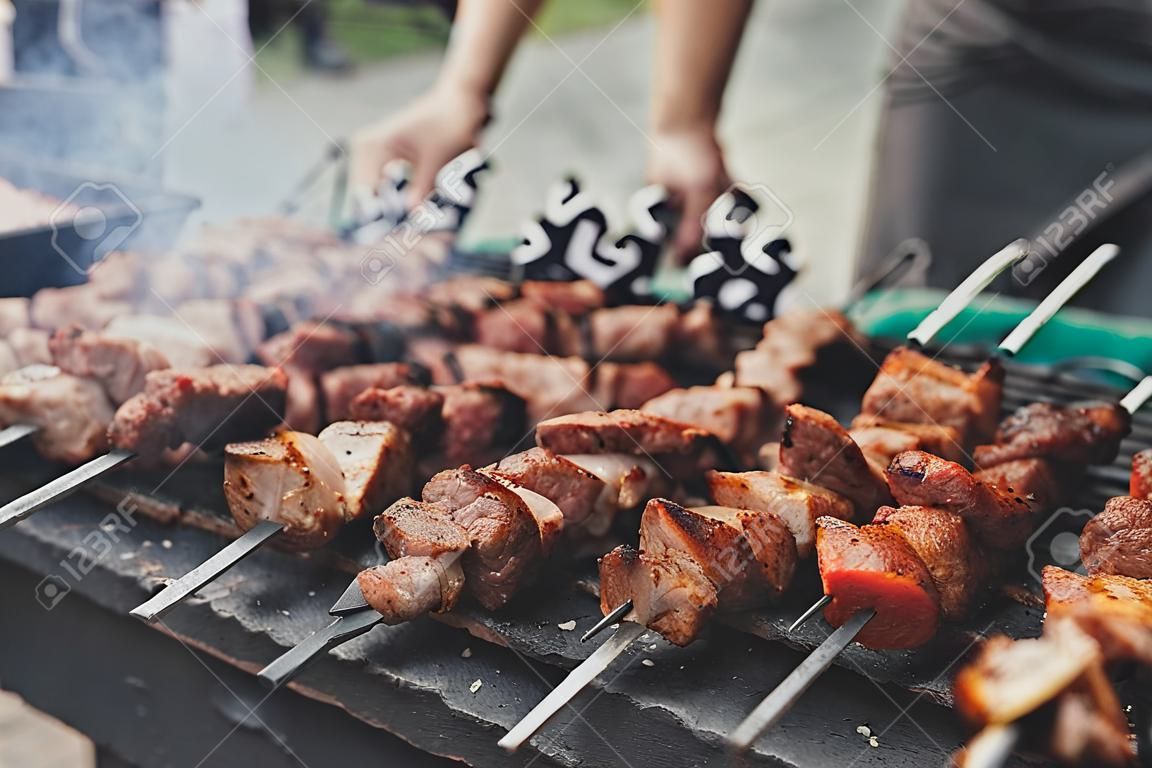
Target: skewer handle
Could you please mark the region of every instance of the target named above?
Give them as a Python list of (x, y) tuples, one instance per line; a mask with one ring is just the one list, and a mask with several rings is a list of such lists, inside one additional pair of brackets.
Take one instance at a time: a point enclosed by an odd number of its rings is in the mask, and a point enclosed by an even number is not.
[(927, 316), (906, 338), (924, 347), (946, 325), (963, 311), (971, 302), (978, 295), (1004, 271), (1025, 257), (1028, 252), (1029, 242), (1022, 238), (1011, 243), (982, 264), (943, 300), (939, 307)]
[(611, 637), (574, 670), (498, 742), (499, 746), (511, 752), (516, 750), (596, 677), (608, 667), (629, 645), (647, 630), (643, 625), (626, 621)]
[(999, 345), (998, 351), (1008, 356), (1013, 356), (1072, 298), (1107, 264), (1119, 254), (1119, 247), (1113, 244), (1106, 244), (1099, 247), (1073, 270)]
[(269, 521), (262, 521), (207, 560), (179, 579), (170, 583), (167, 587), (147, 601), (131, 611), (131, 615), (149, 623), (159, 620), (165, 613), (226, 572), (270, 539), (284, 530), (283, 524)]
[(0, 447), (4, 447), (20, 440), (40, 430), (39, 427), (33, 425), (17, 424), (8, 427), (0, 431)]
[(33, 491), (0, 508), (0, 530), (20, 522), (45, 506), (69, 496), (85, 484), (116, 467), (136, 457), (134, 452), (116, 449), (102, 456), (98, 457)]
[(1152, 374), (1141, 380), (1120, 402), (1121, 407), (1130, 413), (1134, 413), (1140, 409), (1148, 400), (1152, 395)]
[(258, 673), (259, 680), (271, 688), (277, 688), (293, 677), (309, 662), (316, 656), (334, 646), (368, 632), (384, 618), (376, 611), (367, 611), (348, 617), (340, 617), (316, 632), (275, 660)]
[(729, 747), (738, 752), (746, 752), (762, 732), (774, 725), (798, 699), (833, 662), (836, 657), (850, 644), (864, 627), (875, 615), (875, 610), (865, 610), (855, 614), (836, 630), (817, 648), (774, 690), (763, 700), (729, 737)]

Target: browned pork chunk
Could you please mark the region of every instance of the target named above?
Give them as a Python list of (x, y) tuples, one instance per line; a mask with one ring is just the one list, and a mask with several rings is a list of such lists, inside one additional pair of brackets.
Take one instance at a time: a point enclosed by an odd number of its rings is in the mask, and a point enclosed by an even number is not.
[(945, 619), (955, 621), (966, 616), (983, 585), (984, 568), (975, 544), (971, 539), (963, 519), (955, 513), (929, 507), (910, 507), (883, 507), (878, 511), (874, 521), (898, 532), (925, 564), (939, 593), (942, 614)]
[(589, 347), (585, 354), (595, 360), (630, 361), (653, 361), (661, 358), (669, 352), (680, 317), (679, 309), (670, 303), (651, 306), (631, 305), (600, 309), (587, 315)]
[(318, 438), (332, 453), (340, 467), (345, 481), (344, 497), (350, 519), (369, 517), (408, 491), (412, 485), (413, 459), (409, 438), (406, 432), (387, 422), (342, 421), (333, 423), (319, 433)]
[(974, 534), (983, 545), (999, 551), (1022, 547), (1032, 532), (1033, 510), (1026, 499), (979, 480), (960, 465), (920, 451), (911, 451), (897, 455), (887, 472), (892, 494), (901, 505), (935, 507), (957, 513), (971, 526)]
[(450, 510), (438, 504), (423, 502), (410, 498), (401, 498), (382, 511), (373, 521), (373, 530), (390, 558), (395, 559), (412, 556), (425, 556), (444, 561), (457, 559), (470, 545), (470, 537), (466, 528), (454, 520)]
[(1003, 389), (1003, 367), (995, 362), (987, 363), (974, 373), (969, 374), (939, 362), (907, 347), (900, 347), (886, 357), (876, 378), (865, 394), (861, 413), (891, 422), (925, 423), (954, 428), (962, 435), (961, 443), (988, 442), (996, 432)]
[(606, 489), (606, 483), (595, 475), (564, 457), (541, 448), (532, 449), (506, 457), (485, 469), (488, 474), (503, 478), (552, 500), (561, 509), (566, 527), (578, 527), (596, 512)]
[(539, 354), (524, 354), (500, 351), (477, 345), (464, 345), (455, 350), (455, 359), (464, 381), (488, 384), (500, 384), (523, 399), (527, 403), (529, 420), (534, 423), (558, 414), (566, 414), (598, 409), (599, 405), (590, 393), (593, 389), (589, 364), (579, 357), (552, 357)]
[(994, 444), (977, 446), (974, 456), (977, 465), (990, 466), (1012, 460), (1038, 458), (1073, 464), (1110, 464), (1117, 456), (1121, 441), (1131, 431), (1131, 415), (1117, 404), (1091, 403), (1063, 406), (1050, 403), (1032, 403), (1017, 410), (1000, 424)]
[(441, 505), (451, 511), (453, 519), (469, 531), (471, 547), (462, 560), (471, 593), (482, 606), (494, 610), (506, 604), (533, 573), (541, 561), (541, 537), (533, 514), (520, 496), (494, 479), (466, 467), (437, 473), (424, 487), (422, 497), (424, 501)]
[(149, 456), (190, 442), (207, 450), (214, 450), (228, 443), (261, 435), (279, 424), (283, 416), (287, 379), (281, 370), (252, 365), (237, 366), (223, 365), (197, 369), (153, 371), (146, 376), (144, 391), (128, 400), (117, 410), (109, 429), (109, 439), (113, 446)]
[(650, 400), (676, 387), (676, 382), (667, 371), (655, 362), (625, 363), (602, 362), (590, 371), (594, 386), (591, 391), (596, 401), (606, 407), (626, 409), (637, 409)]
[(494, 459), (493, 453), (501, 454), (510, 446), (526, 436), (526, 416), (525, 401), (504, 386), (473, 383), (439, 387), (435, 391), (445, 396), (441, 415), (443, 426), (442, 444), (446, 460), (451, 464), (463, 463), (486, 464)]
[(393, 625), (414, 619), (431, 612), (443, 613), (451, 610), (457, 602), (465, 584), (465, 579), (459, 560), (446, 561), (427, 556), (407, 556), (361, 571), (356, 578), (367, 603), (383, 616), (384, 623)]
[(0, 378), (0, 425), (26, 424), (40, 427), (32, 439), (37, 450), (46, 459), (73, 464), (82, 463), (104, 451), (107, 446), (107, 426), (113, 419), (114, 410), (103, 388), (95, 381), (63, 373), (55, 366), (32, 366), (9, 373)]
[(1137, 453), (1133, 456), (1130, 486), (1130, 495), (1137, 498), (1152, 499), (1152, 449), (1147, 449)]
[(420, 378), (413, 366), (406, 363), (381, 363), (364, 365), (347, 365), (320, 373), (320, 385), (324, 400), (325, 412), (328, 422), (362, 417), (352, 415), (352, 402), (367, 389), (376, 388), (385, 390), (404, 385), (419, 384)]
[(284, 430), (269, 439), (231, 444), (225, 448), (224, 492), (230, 511), (240, 528), (247, 531), (263, 521), (278, 522), (285, 528), (278, 538), (278, 544), (293, 550), (313, 549), (324, 545), (336, 535), (348, 519), (348, 511), (344, 502), (345, 482), (340, 467), (330, 450), (316, 436)]
[(1080, 467), (1064, 465), (1058, 467), (1043, 459), (1019, 459), (977, 470), (973, 475), (979, 480), (996, 487), (1015, 498), (1024, 498), (1036, 512), (1055, 508), (1066, 489), (1071, 487), (1081, 476)]
[(1117, 574), (1139, 579), (1152, 578), (1152, 500), (1129, 497), (1114, 497), (1106, 503), (1104, 511), (1092, 518), (1084, 527), (1080, 540), (1081, 559), (1091, 574)]
[(442, 393), (422, 387), (412, 386), (399, 386), (388, 389), (373, 388), (362, 391), (350, 404), (348, 410), (351, 419), (389, 422), (409, 432), (415, 445), (422, 448), (439, 443), (441, 434), (441, 413), (445, 399)]
[(698, 387), (673, 389), (645, 403), (640, 410), (692, 425), (711, 433), (733, 449), (745, 464), (754, 464), (756, 452), (780, 422), (780, 411), (761, 389), (749, 387), (696, 386)]
[(1147, 665), (1152, 663), (1152, 582), (1113, 574), (1085, 576), (1052, 566), (1045, 566), (1042, 576), (1047, 612), (1045, 621), (1049, 623), (1066, 619), (1073, 621), (1100, 644), (1106, 659), (1132, 661)]
[(49, 343), (54, 363), (66, 373), (97, 380), (105, 389), (113, 403), (118, 405), (143, 390), (146, 376), (150, 371), (170, 368), (169, 360), (155, 347), (132, 339), (111, 337), (73, 325), (56, 331)]
[(605, 305), (605, 296), (603, 290), (593, 282), (585, 280), (573, 281), (524, 281), (520, 287), (522, 296), (545, 308), (552, 308), (573, 316), (581, 315)]
[(871, 464), (846, 430), (830, 414), (799, 404), (787, 406), (784, 433), (781, 440), (779, 470), (784, 475), (816, 484), (829, 489), (852, 501), (859, 516), (870, 516), (878, 507), (892, 501), (883, 473)]
[(755, 577), (749, 576), (749, 584), (764, 590), (764, 595), (748, 594), (746, 600), (722, 603), (726, 610), (778, 599), (790, 585), (799, 559), (794, 538), (784, 521), (774, 513), (723, 506), (697, 506), (688, 511), (736, 529), (748, 545), (752, 558), (746, 566), (740, 556), (744, 554), (742, 547), (726, 548), (712, 555), (723, 574), (735, 574), (745, 567), (759, 570)]
[(964, 452), (960, 443), (961, 437), (957, 429), (930, 424), (884, 422), (871, 416), (859, 416), (853, 421), (849, 434), (869, 460), (882, 471), (886, 469), (896, 455), (909, 450), (921, 450), (958, 463), (964, 460)]
[(694, 560), (682, 552), (671, 550), (661, 557), (638, 552), (630, 547), (620, 546), (600, 558), (601, 608), (605, 615), (627, 600), (633, 600), (633, 609), (627, 618), (654, 630), (676, 645), (686, 646), (696, 639), (717, 606), (717, 589)]
[(787, 477), (775, 472), (760, 471), (736, 473), (712, 471), (706, 475), (711, 497), (717, 504), (774, 514), (785, 523), (793, 538), (799, 557), (807, 557), (813, 552), (816, 533), (815, 520), (823, 515), (848, 520), (853, 514), (853, 505), (849, 500), (827, 489)]
[(560, 454), (626, 453), (643, 455), (690, 454), (700, 450), (711, 436), (702, 430), (684, 423), (636, 410), (617, 410), (610, 412), (586, 412), (552, 418), (537, 425), (536, 440), (538, 445)]

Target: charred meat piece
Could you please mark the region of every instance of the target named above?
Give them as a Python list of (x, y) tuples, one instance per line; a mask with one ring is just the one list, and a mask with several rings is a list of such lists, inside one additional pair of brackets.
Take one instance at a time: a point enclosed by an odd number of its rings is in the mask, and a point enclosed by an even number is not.
[(993, 444), (977, 446), (974, 456), (977, 465), (990, 466), (1011, 460), (1038, 458), (1073, 464), (1109, 464), (1117, 457), (1121, 440), (1131, 432), (1131, 417), (1127, 410), (1116, 404), (1097, 403), (1075, 404), (1065, 406), (1048, 403), (1032, 403), (1019, 409), (1001, 423)]
[(364, 391), (372, 388), (389, 389), (400, 386), (421, 383), (420, 377), (414, 367), (405, 363), (382, 363), (376, 364), (343, 366), (320, 374), (320, 385), (324, 400), (326, 417), (329, 422), (361, 417), (353, 416), (351, 404)]
[(888, 470), (889, 483), (893, 495), (901, 505), (934, 507), (954, 512), (964, 518), (982, 544), (993, 549), (1004, 550), (1023, 546), (1032, 532), (1033, 510), (1026, 499), (979, 480), (960, 465), (920, 451), (909, 451), (896, 456)]
[(1152, 663), (1152, 582), (1111, 574), (1085, 576), (1052, 566), (1045, 566), (1042, 575), (1047, 610), (1046, 623), (1070, 619), (1100, 644), (1106, 659), (1132, 661), (1147, 665)]
[(966, 616), (984, 583), (984, 570), (978, 549), (970, 537), (963, 518), (953, 512), (927, 507), (907, 507), (884, 507), (879, 510), (874, 522), (893, 529), (908, 543), (928, 569), (939, 595), (943, 619), (955, 621)]
[(406, 432), (387, 422), (342, 421), (333, 423), (319, 433), (318, 438), (332, 453), (341, 469), (345, 480), (345, 501), (350, 519), (369, 517), (408, 491), (412, 483), (413, 459), (409, 438)]
[(1117, 574), (1139, 579), (1152, 578), (1152, 500), (1129, 497), (1114, 497), (1106, 503), (1104, 510), (1086, 523), (1080, 538), (1080, 557), (1090, 574)]
[(869, 460), (882, 471), (886, 469), (896, 455), (909, 450), (920, 450), (957, 462), (963, 461), (964, 455), (960, 442), (961, 436), (956, 429), (930, 424), (884, 422), (873, 417), (859, 416), (853, 421), (849, 434)]
[(861, 413), (891, 422), (926, 423), (955, 428), (962, 437), (961, 444), (989, 442), (996, 431), (1000, 410), (1004, 374), (1002, 366), (995, 362), (987, 363), (974, 373), (969, 374), (936, 361), (912, 349), (900, 347), (886, 357), (876, 378), (864, 396)]
[(384, 623), (394, 625), (417, 618), (430, 612), (442, 613), (451, 610), (456, 604), (465, 584), (465, 578), (459, 560), (448, 562), (431, 557), (420, 556), (407, 556), (361, 571), (356, 578), (367, 603), (383, 616)]
[(514, 596), (526, 578), (530, 577), (541, 561), (541, 540), (534, 516), (521, 497), (494, 479), (466, 467), (437, 473), (423, 488), (423, 501), (440, 504), (450, 510), (454, 520), (468, 530), (472, 546), (462, 561), (471, 592), (481, 605), (491, 610), (502, 607)]
[(131, 339), (110, 337), (85, 330), (78, 326), (70, 326), (55, 333), (49, 342), (53, 360), (60, 369), (69, 374), (95, 379), (103, 386), (114, 404), (118, 405), (144, 390), (145, 377), (150, 371), (170, 368), (169, 360), (157, 349), (148, 344)]
[(638, 552), (630, 547), (620, 546), (600, 558), (601, 608), (605, 615), (627, 600), (633, 600), (633, 610), (626, 618), (648, 627), (676, 645), (686, 646), (696, 639), (717, 606), (717, 588), (691, 557), (673, 549), (661, 557)]
[(1130, 486), (1130, 495), (1137, 498), (1152, 499), (1152, 449), (1147, 449), (1137, 453), (1133, 456)]
[(442, 413), (444, 454), (449, 463), (489, 463), (494, 450), (501, 452), (525, 436), (526, 425), (525, 401), (503, 386), (467, 383), (460, 385), (435, 388), (444, 398)]
[[(653, 499), (646, 505), (640, 524), (640, 550), (660, 560), (670, 551), (682, 552), (692, 558), (717, 588), (720, 604), (725, 608), (737, 609), (751, 607), (768, 599), (768, 589), (750, 544), (744, 535), (735, 509), (729, 508), (711, 508), (729, 510), (727, 514), (711, 513), (707, 514), (687, 509), (665, 499)], [(792, 564), (796, 560), (793, 547)]]
[(33, 437), (35, 448), (46, 459), (73, 464), (83, 463), (107, 449), (107, 425), (113, 420), (114, 408), (103, 388), (96, 381), (63, 373), (55, 366), (33, 366), (19, 369), (0, 378), (0, 425), (28, 424), (40, 427)]
[(638, 410), (617, 410), (610, 412), (586, 412), (552, 418), (537, 425), (536, 440), (539, 446), (561, 454), (621, 453), (642, 455), (691, 454), (701, 450), (712, 436), (700, 429), (687, 424)]
[(532, 448), (526, 451), (503, 458), (495, 464), (485, 469), (488, 474), (503, 478), (552, 500), (561, 509), (566, 526), (577, 527), (595, 513), (606, 491), (606, 483), (595, 475), (564, 457), (542, 448)]
[(835, 518), (822, 517), (817, 520), (816, 551), (825, 594), (833, 598), (823, 611), (826, 619), (833, 627), (839, 627), (858, 612), (871, 609), (877, 613), (863, 628), (855, 640), (869, 648), (884, 649), (916, 648), (926, 644), (936, 633), (940, 616), (940, 599), (928, 569), (913, 549), (897, 531), (887, 526), (867, 525), (860, 527)]
[(229, 443), (263, 434), (280, 423), (284, 409), (287, 381), (283, 371), (252, 365), (238, 366), (222, 365), (198, 369), (153, 371), (146, 376), (144, 391), (125, 402), (117, 411), (109, 429), (109, 440), (113, 446), (146, 455), (154, 454), (189, 442), (210, 451)]
[[(689, 508), (690, 512), (727, 525), (741, 532), (750, 549), (753, 558), (746, 566), (760, 571), (755, 578), (750, 578), (750, 584), (760, 583), (765, 591), (764, 596), (749, 595), (749, 602), (738, 602), (735, 607), (742, 607), (766, 600), (774, 600), (782, 596), (791, 583), (799, 559), (794, 538), (785, 522), (773, 513), (723, 506), (701, 506)], [(741, 547), (718, 551), (714, 557), (723, 573), (733, 574), (743, 567), (743, 561), (737, 556), (743, 554)], [(729, 609), (731, 604), (725, 602), (724, 609)]]
[(859, 516), (871, 516), (877, 508), (890, 502), (891, 498), (883, 473), (870, 464), (846, 430), (830, 415), (819, 410), (798, 404), (787, 406), (784, 433), (781, 441), (779, 471), (783, 474), (825, 487), (852, 501)]
[(287, 549), (304, 550), (318, 548), (332, 539), (349, 519), (344, 499), (345, 485), (340, 466), (329, 449), (315, 436), (286, 430), (264, 440), (230, 444), (225, 448), (224, 493), (230, 510), (240, 529), (249, 530), (262, 520), (280, 523), (286, 527), (277, 539)]
[(689, 388), (671, 390), (645, 403), (641, 410), (686, 423), (709, 432), (731, 447), (742, 459), (745, 464), (753, 464), (756, 450), (767, 441), (769, 434), (777, 427), (780, 417), (779, 411), (761, 389), (747, 387), (698, 386)]
[(391, 559), (398, 559), (411, 556), (424, 556), (445, 561), (454, 559), (467, 550), (470, 544), (469, 532), (452, 518), (451, 511), (438, 504), (423, 502), (410, 498), (401, 498), (382, 511), (373, 521), (373, 531)]
[(717, 504), (773, 514), (785, 523), (794, 539), (798, 555), (805, 558), (811, 554), (815, 545), (816, 519), (823, 516), (849, 520), (853, 514), (853, 505), (849, 500), (827, 489), (787, 477), (775, 472), (760, 471), (737, 473), (711, 471), (706, 475), (711, 497)]
[(445, 398), (440, 392), (416, 386), (399, 386), (388, 389), (373, 388), (362, 391), (350, 404), (348, 409), (351, 419), (389, 422), (407, 431), (417, 447), (424, 448), (439, 442), (441, 431), (441, 415)]
[(1052, 509), (1081, 476), (1080, 467), (1067, 465), (1055, 466), (1045, 459), (1020, 459), (977, 470), (973, 474), (978, 480), (996, 487), (1015, 498), (1024, 498), (1036, 512)]

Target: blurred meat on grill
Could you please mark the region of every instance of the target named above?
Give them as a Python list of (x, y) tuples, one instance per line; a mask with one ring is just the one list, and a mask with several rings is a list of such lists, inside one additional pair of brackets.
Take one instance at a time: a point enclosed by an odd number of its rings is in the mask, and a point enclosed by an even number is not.
[(86, 461), (107, 449), (107, 426), (113, 419), (114, 407), (104, 389), (97, 381), (64, 373), (58, 367), (38, 365), (19, 369), (0, 378), (0, 425), (24, 424), (39, 427), (33, 439), (37, 451), (46, 459), (74, 464)]
[(1152, 499), (1152, 449), (1147, 449), (1134, 454), (1132, 462), (1132, 471), (1130, 481), (1130, 495), (1139, 498)]
[(51, 338), (50, 347), (54, 363), (67, 373), (96, 380), (102, 385), (114, 404), (119, 405), (144, 389), (145, 377), (149, 372), (171, 367), (167, 357), (156, 348), (146, 343), (84, 330), (77, 325), (58, 330)]
[(1080, 538), (1081, 559), (1091, 574), (1118, 574), (1141, 579), (1152, 579), (1152, 500), (1129, 497), (1114, 497), (1107, 502), (1103, 511), (1089, 520), (1085, 525)]
[(995, 444), (976, 446), (974, 457), (977, 465), (988, 466), (1014, 460), (1038, 458), (1073, 464), (1106, 464), (1116, 459), (1121, 441), (1131, 431), (1131, 417), (1127, 410), (1116, 404), (1099, 403), (1060, 405), (1049, 403), (1033, 403), (1019, 409), (1001, 422), (995, 436)]

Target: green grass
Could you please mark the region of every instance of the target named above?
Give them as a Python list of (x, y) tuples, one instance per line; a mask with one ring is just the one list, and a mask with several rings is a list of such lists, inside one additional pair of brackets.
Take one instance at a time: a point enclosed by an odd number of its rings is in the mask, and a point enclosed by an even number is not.
[[(366, 2), (362, 0), (330, 0), (330, 24), (332, 35), (358, 63), (366, 64), (424, 50), (444, 48), (451, 24), (434, 8)], [(637, 0), (550, 0), (537, 20), (541, 28), (549, 36), (618, 23), (635, 8)], [(299, 72), (300, 50), (299, 36), (288, 29), (263, 50), (258, 57), (259, 64), (275, 79)], [(266, 41), (256, 40), (256, 48), (260, 48)]]

